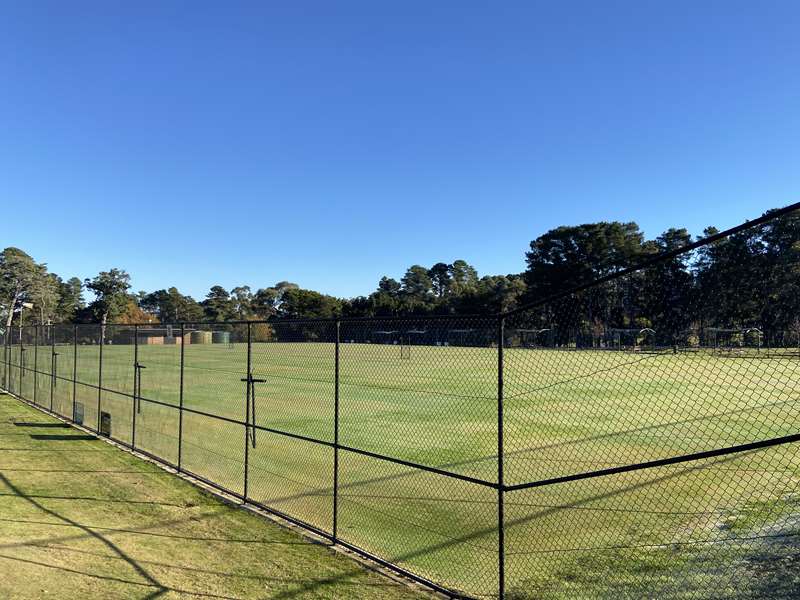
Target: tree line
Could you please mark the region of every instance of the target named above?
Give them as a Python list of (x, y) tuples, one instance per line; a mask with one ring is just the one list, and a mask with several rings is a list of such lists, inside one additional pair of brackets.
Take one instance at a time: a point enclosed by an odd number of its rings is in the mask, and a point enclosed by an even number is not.
[[(287, 281), (255, 289), (245, 284), (229, 290), (214, 284), (203, 299), (197, 300), (173, 287), (147, 292), (132, 293), (129, 273), (115, 267), (84, 280), (74, 277), (63, 279), (20, 249), (9, 247), (0, 252), (0, 314), (7, 328), (14, 322), (60, 323), (65, 322), (167, 323), (208, 321), (450, 314), (459, 315), (494, 314), (532, 303), (572, 287), (607, 276), (657, 255), (692, 243), (692, 238), (685, 228), (671, 228), (649, 241), (636, 223), (615, 221), (556, 227), (531, 241), (525, 257), (526, 268), (520, 273), (482, 276), (465, 260), (410, 266), (398, 280), (384, 275), (371, 295), (340, 299)], [(620, 282), (601, 286), (587, 294), (578, 310), (574, 304), (568, 308), (584, 321), (623, 327), (645, 327), (669, 321), (671, 329), (692, 325), (800, 329), (800, 215), (792, 213), (757, 228), (750, 229), (646, 269)], [(541, 323), (554, 316), (538, 312)], [(709, 226), (703, 236), (713, 235), (718, 230)]]

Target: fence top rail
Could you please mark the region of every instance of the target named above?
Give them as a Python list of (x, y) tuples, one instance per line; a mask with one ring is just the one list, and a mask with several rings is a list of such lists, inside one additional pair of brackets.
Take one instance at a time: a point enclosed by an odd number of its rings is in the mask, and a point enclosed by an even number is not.
[(800, 201), (787, 206), (767, 213), (755, 219), (747, 221), (731, 228), (703, 238), (679, 248), (661, 253), (639, 263), (610, 274), (556, 293), (508, 311), (502, 312), (498, 316), (502, 318), (514, 315), (533, 308), (539, 307), (554, 301), (571, 295), (626, 276), (665, 261), (690, 252), (731, 236), (767, 223), (800, 209)]

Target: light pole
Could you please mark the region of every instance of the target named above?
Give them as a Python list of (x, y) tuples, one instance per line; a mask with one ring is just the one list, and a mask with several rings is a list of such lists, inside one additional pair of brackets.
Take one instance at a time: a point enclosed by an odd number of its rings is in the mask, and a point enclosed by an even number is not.
[(20, 305), (20, 315), (19, 324), (20, 340), (22, 339), (23, 329), (23, 313), (25, 308), (31, 309), (34, 307), (33, 303), (23, 302)]

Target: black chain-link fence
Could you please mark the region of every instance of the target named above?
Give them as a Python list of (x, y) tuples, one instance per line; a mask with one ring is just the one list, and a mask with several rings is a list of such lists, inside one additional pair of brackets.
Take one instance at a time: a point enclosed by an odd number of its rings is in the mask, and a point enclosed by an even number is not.
[(783, 212), (623, 270), (611, 266), (600, 279), (512, 312), (488, 317), (421, 317), (218, 323), (32, 326), (7, 330), (3, 338), (3, 387), (20, 397), (299, 524), (324, 537), (455, 594), (480, 597), (793, 597), (800, 584), (800, 410), (800, 220), (797, 212)]

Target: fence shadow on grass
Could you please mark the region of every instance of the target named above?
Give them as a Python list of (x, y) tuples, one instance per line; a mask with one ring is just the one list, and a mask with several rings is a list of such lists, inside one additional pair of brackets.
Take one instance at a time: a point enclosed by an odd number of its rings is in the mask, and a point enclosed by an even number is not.
[[(138, 505), (161, 506), (177, 508), (185, 508), (184, 504), (140, 500), (120, 499), (104, 497), (82, 496), (60, 495), (36, 494), (29, 494), (23, 497), (26, 499), (56, 500), (105, 503), (129, 505)], [(21, 495), (15, 492), (9, 493), (0, 492), (0, 497), (13, 497)], [(0, 477), (4, 477), (1, 472)]]
[(86, 441), (93, 442), (98, 441), (98, 438), (92, 435), (82, 435), (78, 434), (74, 435), (66, 434), (29, 434), (29, 437), (34, 440), (47, 441)]
[[(298, 586), (292, 590), (275, 594), (272, 598), (288, 598), (330, 585), (349, 585), (347, 580), (362, 574), (361, 569), (349, 569), (334, 576), (318, 579), (276, 577), (267, 575), (250, 575), (150, 560), (135, 560), (100, 533), (151, 536), (199, 542), (207, 542), (277, 546), (297, 545), (304, 546), (318, 546), (322, 544), (309, 540), (285, 541), (175, 535), (152, 530), (172, 528), (188, 522), (193, 522), (225, 516), (226, 512), (212, 512), (199, 516), (176, 519), (136, 528), (114, 528), (86, 525), (65, 517), (51, 509), (45, 509), (29, 495), (23, 493), (5, 477), (1, 475), (2, 481), (23, 498), (50, 515), (60, 519), (60, 523), (23, 519), (0, 519), (3, 522), (57, 527), (80, 528), (82, 533), (8, 544), (0, 544), (0, 550), (27, 547), (36, 547), (102, 558), (110, 558), (105, 554), (63, 545), (90, 537), (104, 541), (105, 545), (114, 550), (116, 558), (134, 566), (137, 574), (148, 573), (147, 566), (234, 579), (246, 579), (287, 584)], [(166, 593), (174, 593), (226, 600), (238, 600), (233, 597), (168, 586), (151, 580), (145, 575), (145, 582), (109, 576), (0, 553), (0, 559), (16, 561), (87, 577), (134, 586), (158, 588), (145, 598), (155, 599)], [(394, 586), (391, 582), (379, 583), (351, 582), (354, 588), (374, 589)]]
[[(164, 590), (164, 586), (135, 560), (105, 536), (74, 520), (61, 514), (57, 511), (47, 507), (37, 500), (34, 496), (27, 494), (10, 480), (4, 473), (0, 472), (0, 481), (18, 497), (24, 500), (39, 511), (82, 531), (85, 535), (95, 539), (104, 545), (123, 560), (141, 577), (146, 581), (146, 585), (155, 587)], [(95, 577), (105, 578), (100, 576), (88, 574)], [(43, 566), (54, 567), (51, 565), (43, 564)]]

